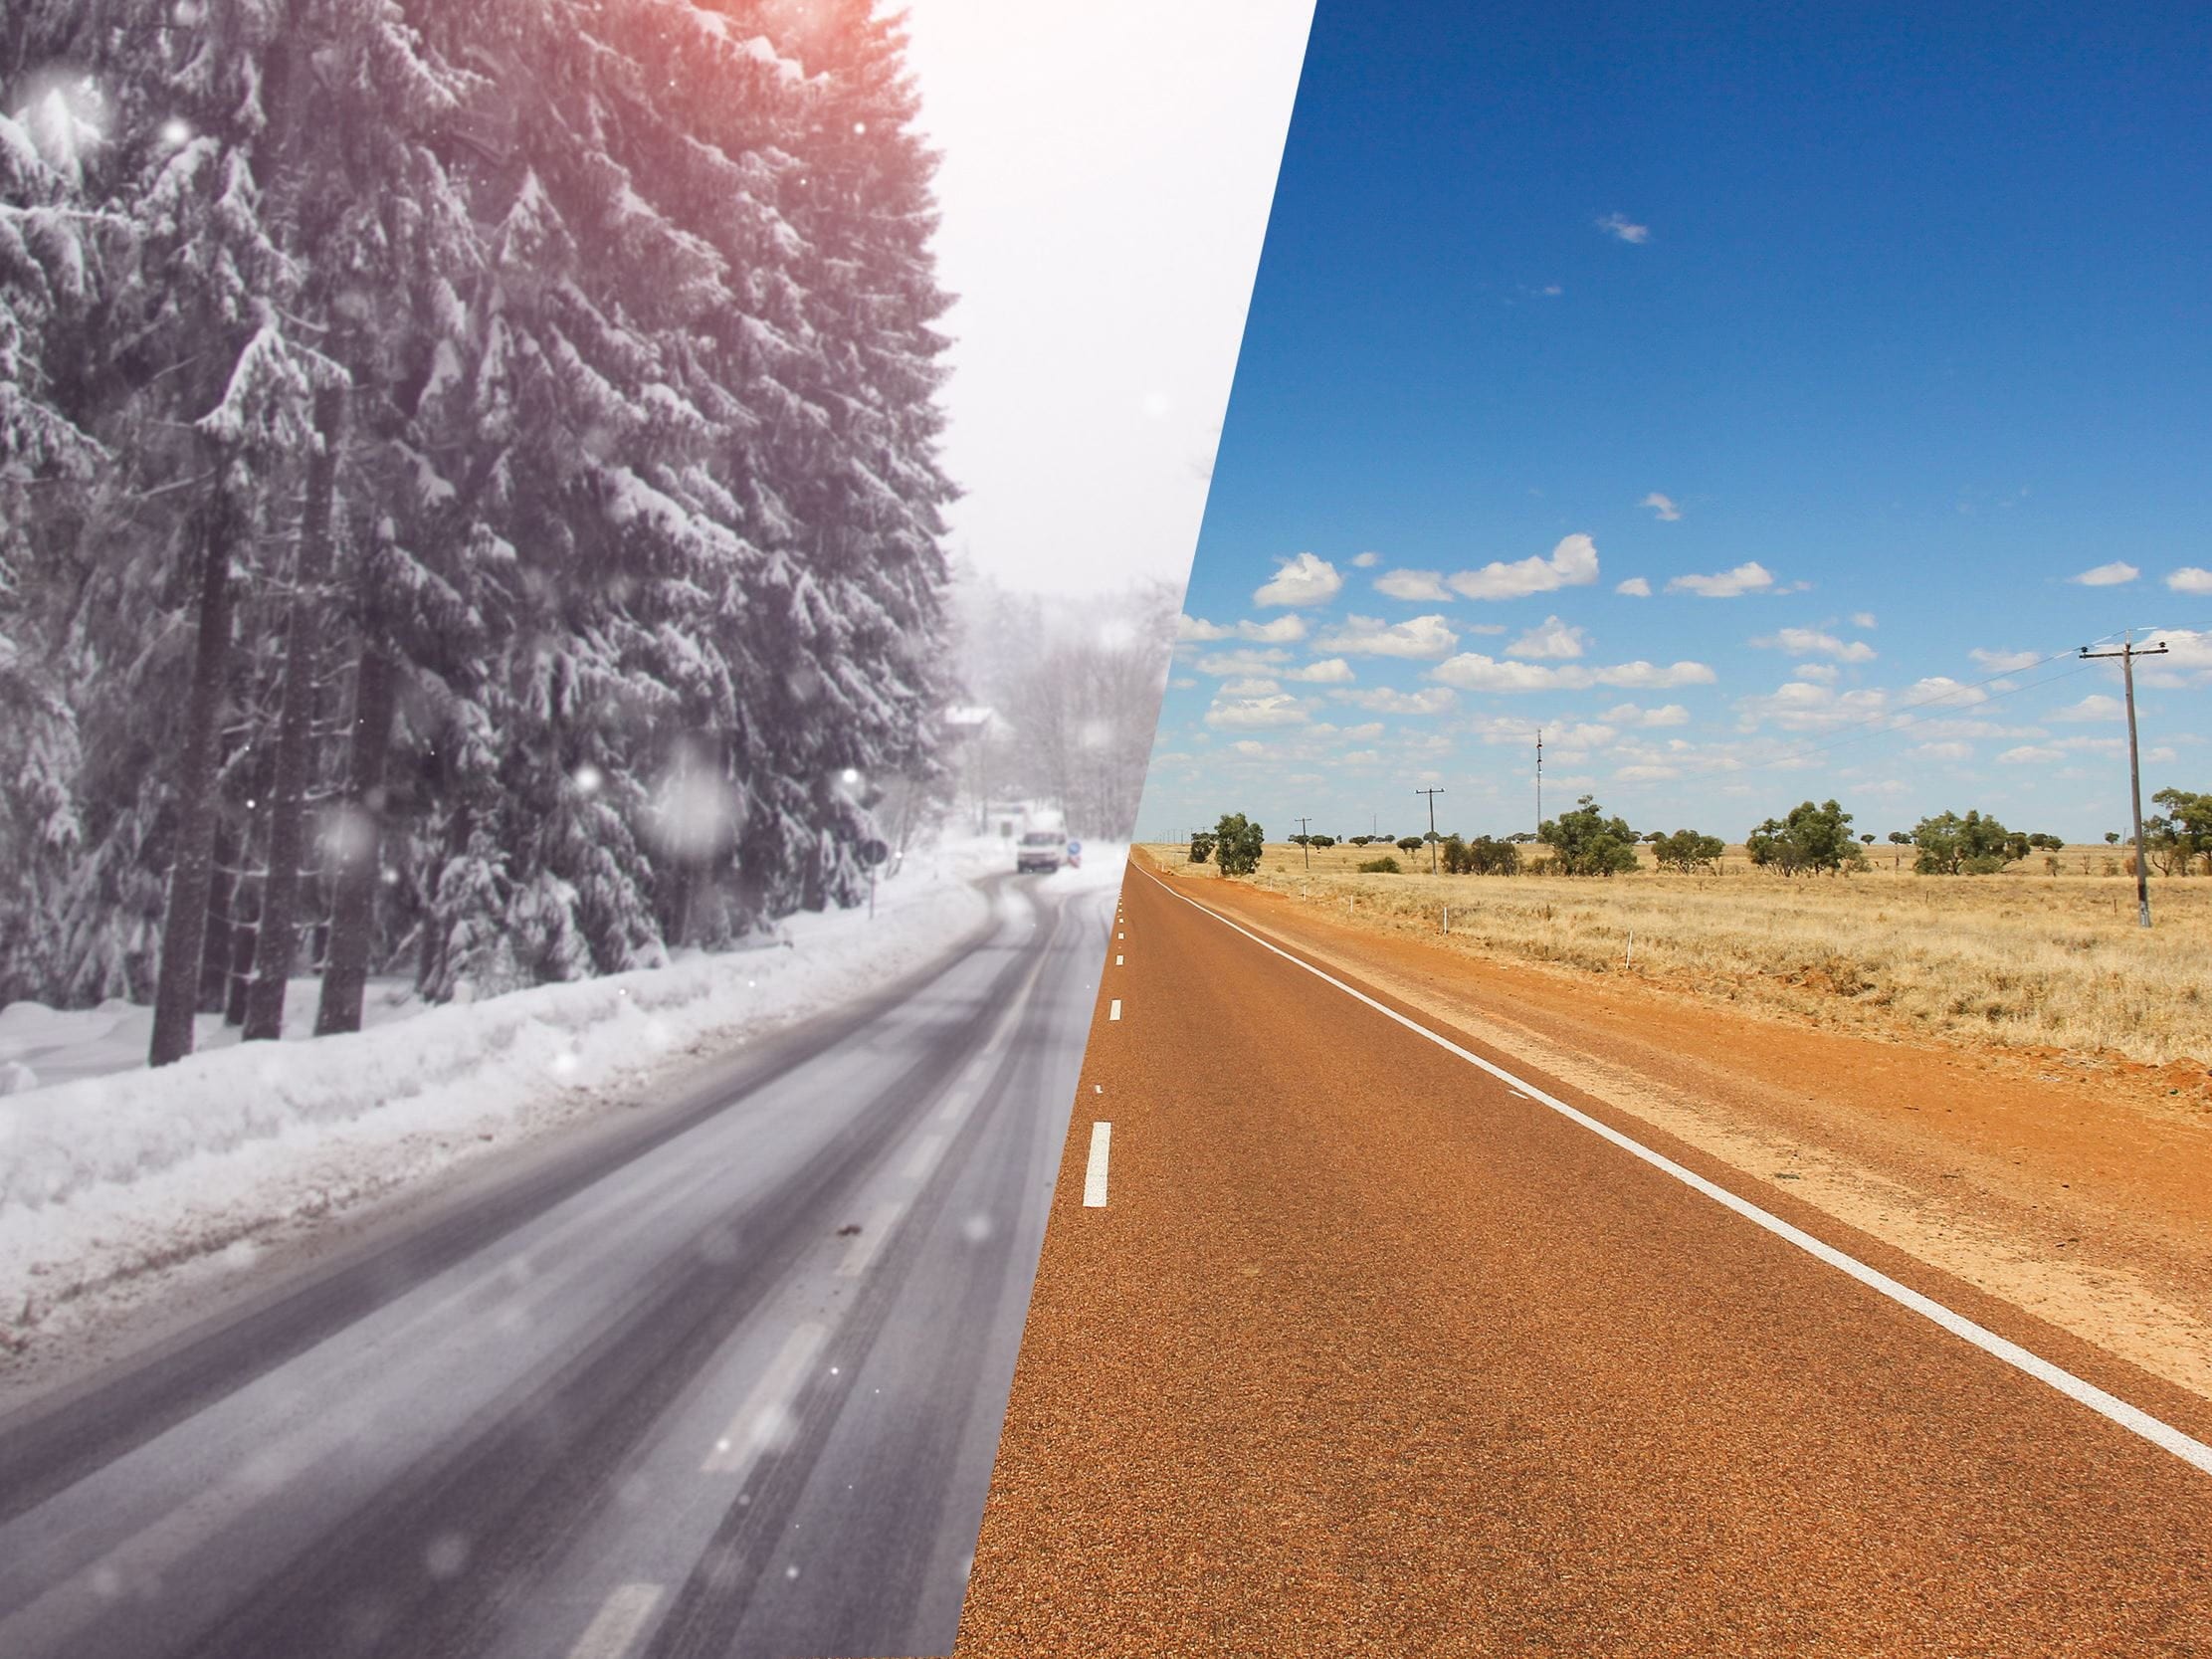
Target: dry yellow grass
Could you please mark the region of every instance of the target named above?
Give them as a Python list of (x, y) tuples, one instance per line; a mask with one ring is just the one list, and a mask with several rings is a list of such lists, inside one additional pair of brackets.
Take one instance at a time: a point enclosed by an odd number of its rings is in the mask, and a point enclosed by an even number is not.
[[(1438, 934), (1448, 906), (1452, 947), (1576, 973), (1625, 973), (1695, 994), (1867, 1033), (2116, 1055), (2151, 1065), (2187, 1060), (2212, 1064), (2212, 879), (2152, 880), (2153, 930), (2137, 928), (2132, 878), (2105, 875), (2110, 849), (2068, 848), (2053, 878), (2038, 855), (2018, 873), (1958, 878), (1919, 877), (1892, 867), (1888, 847), (1869, 853), (1877, 868), (1851, 877), (1786, 878), (1752, 868), (1734, 848), (1720, 875), (1684, 876), (1647, 869), (1610, 879), (1454, 877), (1420, 874), (1358, 875), (1353, 867), (1370, 851), (1342, 846), (1313, 852), (1309, 875), (1299, 847), (1271, 844), (1254, 885), (1338, 908), (1376, 927)], [(1164, 872), (1188, 879), (1217, 879), (1213, 866), (1190, 866), (1186, 846), (1146, 848)]]

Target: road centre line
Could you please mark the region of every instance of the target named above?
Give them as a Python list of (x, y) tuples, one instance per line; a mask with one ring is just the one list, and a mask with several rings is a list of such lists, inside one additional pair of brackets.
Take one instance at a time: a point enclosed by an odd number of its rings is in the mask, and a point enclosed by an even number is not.
[(1115, 965), (1119, 966), (1123, 964), (1123, 957), (1120, 953), (1115, 955)]
[(1110, 1123), (1096, 1122), (1093, 1129), (1085, 1179), (1084, 1207), (1105, 1207), (1107, 1202), (1107, 1184), (1110, 1131)]
[(2208, 1474), (2212, 1474), (2212, 1447), (2017, 1345), (1706, 1178), (1410, 1018), (1147, 874), (1164, 892), (1415, 1033), (1629, 1153), (1935, 1325)]
[(944, 1147), (944, 1137), (931, 1131), (918, 1138), (903, 1173), (908, 1181), (918, 1180), (925, 1176), (935, 1164)]
[(844, 1258), (836, 1270), (838, 1277), (858, 1278), (865, 1270), (899, 1219), (904, 1207), (900, 1202), (890, 1201), (878, 1205), (852, 1241)]
[(1121, 1017), (1121, 1003), (1119, 999), (1113, 999), (1110, 1003), (1108, 1017), (1110, 1021), (1118, 1021)]
[(749, 1466), (754, 1456), (783, 1436), (790, 1424), (789, 1406), (804, 1371), (827, 1337), (827, 1328), (820, 1324), (806, 1323), (797, 1327), (747, 1396), (702, 1465), (703, 1473), (741, 1473)]
[(620, 1659), (632, 1649), (666, 1593), (663, 1585), (639, 1582), (617, 1584), (569, 1652), (566, 1659)]

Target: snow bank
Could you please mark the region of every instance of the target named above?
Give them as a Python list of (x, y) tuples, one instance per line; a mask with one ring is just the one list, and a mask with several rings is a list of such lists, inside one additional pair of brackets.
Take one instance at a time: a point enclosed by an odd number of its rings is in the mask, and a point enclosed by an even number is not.
[[(736, 1045), (758, 1032), (834, 1007), (926, 963), (985, 919), (987, 905), (971, 880), (1012, 862), (997, 841), (979, 838), (922, 849), (881, 888), (875, 918), (865, 909), (791, 918), (757, 948), (683, 957), (670, 966), (438, 1007), (384, 1001), (385, 1023), (352, 1035), (219, 1048), (157, 1071), (121, 1069), (0, 1096), (0, 1320), (31, 1326), (50, 1305), (156, 1264), (213, 1251), (269, 1225), (382, 1192), (465, 1156), (639, 1094), (657, 1065), (684, 1049)], [(36, 1047), (52, 1067), (84, 1069), (142, 1057), (143, 1010), (116, 1004), (77, 1016), (20, 1004), (0, 1012), (0, 1054)], [(1073, 888), (1103, 883), (1113, 851), (1046, 881)], [(73, 1022), (89, 1049), (57, 1044), (57, 1022)]]

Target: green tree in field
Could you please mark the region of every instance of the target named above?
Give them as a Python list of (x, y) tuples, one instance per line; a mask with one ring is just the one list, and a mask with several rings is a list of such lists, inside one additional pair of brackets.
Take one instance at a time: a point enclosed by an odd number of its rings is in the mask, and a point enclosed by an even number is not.
[(1689, 873), (1703, 870), (1717, 872), (1726, 846), (1720, 838), (1685, 828), (1668, 835), (1660, 835), (1653, 844), (1659, 868)]
[(1853, 818), (1833, 799), (1818, 805), (1808, 800), (1791, 809), (1786, 818), (1766, 820), (1746, 837), (1746, 851), (1754, 865), (1779, 868), (1786, 876), (1804, 872), (1837, 873), (1846, 869), (1865, 869), (1865, 854), (1848, 829)]
[(1443, 837), (1438, 848), (1443, 873), (1455, 875), (1469, 873), (1469, 849), (1465, 838), (1456, 832)]
[(1539, 826), (1538, 838), (1553, 850), (1553, 863), (1561, 874), (1576, 876), (1606, 876), (1636, 869), (1636, 834), (1621, 817), (1606, 817), (1591, 795), (1580, 796), (1576, 809)]
[(2008, 862), (2008, 844), (2011, 835), (1999, 821), (1971, 809), (1963, 815), (1948, 811), (1920, 820), (1911, 837), (1918, 850), (1914, 867), (1918, 874), (1947, 875), (1996, 873)]
[(1189, 862), (1196, 864), (1207, 863), (1214, 849), (1215, 836), (1204, 832), (1193, 833), (1190, 845)]
[(1410, 835), (1405, 837), (1398, 838), (1394, 845), (1401, 851), (1410, 854), (1421, 849), (1424, 844), (1423, 837), (1416, 835)]
[(1215, 830), (1215, 863), (1224, 877), (1248, 875), (1258, 868), (1264, 848), (1264, 833), (1260, 825), (1250, 821), (1241, 813), (1222, 815)]
[(1386, 855), (1376, 859), (1359, 862), (1358, 868), (1359, 873), (1401, 874), (1401, 868), (1396, 858)]
[(1317, 834), (1309, 837), (1309, 845), (1315, 848), (1326, 849), (1336, 844), (1336, 838), (1330, 835), (1322, 834)]
[(2212, 874), (2212, 792), (2194, 793), (2172, 788), (2157, 790), (2152, 801), (2168, 809), (2167, 814), (2144, 821), (2145, 849), (2162, 856), (2168, 874), (2186, 873), (2193, 861), (2200, 861), (2205, 874)]
[(1519, 849), (1513, 842), (1485, 835), (1468, 844), (1468, 859), (1471, 872), (1480, 875), (1516, 875), (1520, 873), (1521, 863)]

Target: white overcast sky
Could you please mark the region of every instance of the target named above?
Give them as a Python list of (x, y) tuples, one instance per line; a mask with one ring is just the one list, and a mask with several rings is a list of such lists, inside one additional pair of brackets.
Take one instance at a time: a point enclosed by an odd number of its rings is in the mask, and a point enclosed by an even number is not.
[(917, 126), (940, 152), (939, 282), (960, 299), (939, 325), (953, 338), (943, 464), (967, 495), (950, 510), (948, 546), (1009, 587), (1077, 593), (1117, 587), (1134, 576), (1187, 576), (1311, 17), (1313, 0), (1118, 0), (1111, 6), (1079, 6), (1068, 0), (909, 0), (910, 61), (923, 103)]

